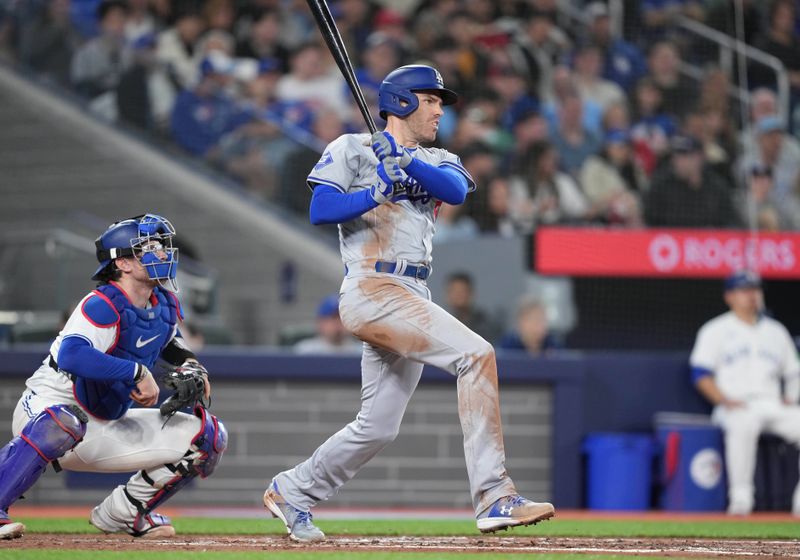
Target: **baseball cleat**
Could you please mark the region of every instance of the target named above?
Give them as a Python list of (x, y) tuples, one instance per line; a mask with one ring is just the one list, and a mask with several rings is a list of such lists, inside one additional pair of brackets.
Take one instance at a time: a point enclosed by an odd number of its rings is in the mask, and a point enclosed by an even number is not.
[(299, 542), (317, 542), (325, 540), (325, 534), (313, 524), (313, 517), (310, 512), (301, 510), (288, 503), (278, 490), (277, 483), (273, 480), (264, 495), (263, 501), (266, 508), (271, 512), (272, 516), (278, 518), (285, 524), (290, 539)]
[(548, 502), (540, 503), (534, 502), (516, 494), (501, 498), (477, 516), (477, 527), (483, 533), (493, 532), (506, 529), (510, 527), (531, 525), (554, 517), (555, 513), (554, 506)]
[(0, 539), (4, 540), (8, 540), (22, 537), (26, 529), (22, 523), (12, 521), (12, 520), (6, 518), (4, 519), (0, 519)]
[(751, 503), (745, 502), (739, 502), (735, 501), (730, 503), (727, 509), (727, 514), (733, 516), (746, 516), (752, 514), (753, 507)]
[(175, 536), (176, 533), (169, 517), (155, 513), (151, 513), (145, 516), (141, 516), (137, 515), (133, 522), (122, 522), (105, 518), (100, 510), (101, 506), (97, 506), (92, 511), (89, 522), (95, 527), (105, 533), (113, 533), (124, 532), (134, 537), (153, 539), (160, 538), (169, 538)]

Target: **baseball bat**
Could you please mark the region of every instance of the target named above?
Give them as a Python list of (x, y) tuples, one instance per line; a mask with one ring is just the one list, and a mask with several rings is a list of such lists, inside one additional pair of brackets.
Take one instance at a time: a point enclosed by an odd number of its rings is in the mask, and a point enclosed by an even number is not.
[(324, 39), (337, 65), (342, 73), (371, 134), (377, 131), (375, 123), (354, 72), (351, 61), (333, 17), (332, 16), (326, 0), (306, 0), (309, 6)]

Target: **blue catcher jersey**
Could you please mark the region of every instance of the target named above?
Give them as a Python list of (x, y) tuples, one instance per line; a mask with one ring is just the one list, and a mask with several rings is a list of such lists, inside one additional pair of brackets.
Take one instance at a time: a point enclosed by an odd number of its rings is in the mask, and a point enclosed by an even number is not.
[[(176, 324), (182, 316), (177, 298), (171, 293), (160, 287), (155, 288), (148, 308), (144, 309), (133, 306), (125, 293), (114, 284), (110, 283), (97, 288), (82, 307), (88, 319), (103, 327), (110, 327), (108, 319), (113, 318), (117, 328), (116, 342), (105, 352), (116, 357), (140, 363), (151, 369), (164, 348), (174, 335)], [(75, 376), (75, 398), (93, 415), (105, 419), (118, 419), (133, 405), (129, 395), (134, 386), (131, 382), (117, 381), (99, 381)], [(104, 306), (91, 297), (98, 298), (105, 302)]]

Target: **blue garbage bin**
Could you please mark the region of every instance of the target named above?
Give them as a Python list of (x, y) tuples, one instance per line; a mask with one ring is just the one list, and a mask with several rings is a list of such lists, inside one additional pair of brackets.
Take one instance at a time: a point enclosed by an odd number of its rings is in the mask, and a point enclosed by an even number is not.
[(656, 423), (656, 433), (660, 449), (661, 483), (659, 498), (660, 507), (665, 510), (676, 511), (723, 511), (726, 506), (726, 481), (723, 457), (723, 438), (720, 429), (711, 425), (696, 425), (676, 423)]
[(584, 441), (583, 450), (587, 457), (586, 481), (587, 485), (587, 505), (589, 509), (606, 510), (647, 510), (650, 506), (652, 479), (654, 444), (652, 436), (644, 434), (608, 433), (595, 433), (587, 435)]

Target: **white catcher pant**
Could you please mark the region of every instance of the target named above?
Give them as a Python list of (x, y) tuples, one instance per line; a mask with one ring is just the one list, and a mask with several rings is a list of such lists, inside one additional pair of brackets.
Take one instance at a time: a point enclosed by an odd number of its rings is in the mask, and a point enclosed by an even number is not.
[(436, 366), (456, 376), (459, 413), (464, 439), (464, 448), (473, 504), (477, 514), (501, 497), (516, 493), (514, 485), (506, 471), (500, 412), (495, 355), (491, 345), (429, 299), (431, 294), (423, 282), (394, 275), (378, 273), (345, 277), (341, 288), (339, 310), (345, 327), (363, 341), (361, 408), (355, 420), (328, 439), (304, 462), (276, 476), (279, 489), (288, 502), (304, 510), (333, 495), (373, 457), (397, 436), (406, 407), (419, 381), (424, 364)]
[[(143, 480), (140, 470), (145, 470), (157, 484), (170, 480), (175, 475), (163, 464), (179, 462), (189, 448), (192, 440), (200, 429), (201, 419), (189, 414), (177, 412), (162, 430), (163, 419), (158, 410), (133, 408), (118, 420), (101, 420), (90, 416), (84, 438), (78, 445), (57, 461), (64, 470), (92, 472), (124, 472), (137, 471), (127, 484), (129, 494), (145, 504), (159, 491)], [(30, 419), (49, 406), (57, 404), (77, 404), (72, 398), (38, 395), (27, 389), (19, 400), (14, 412), (12, 428), (14, 436), (18, 435)], [(119, 486), (106, 501), (118, 519), (132, 519), (136, 513), (135, 509), (123, 496)]]
[[(800, 445), (800, 406), (770, 401), (755, 401), (747, 403), (746, 407), (733, 409), (720, 406), (715, 408), (712, 419), (724, 430), (726, 468), (728, 477), (729, 493), (729, 501), (750, 510), (754, 502), (754, 479), (758, 440), (761, 433), (772, 433), (796, 445)], [(800, 482), (794, 492), (793, 501), (793, 512), (800, 515)]]

